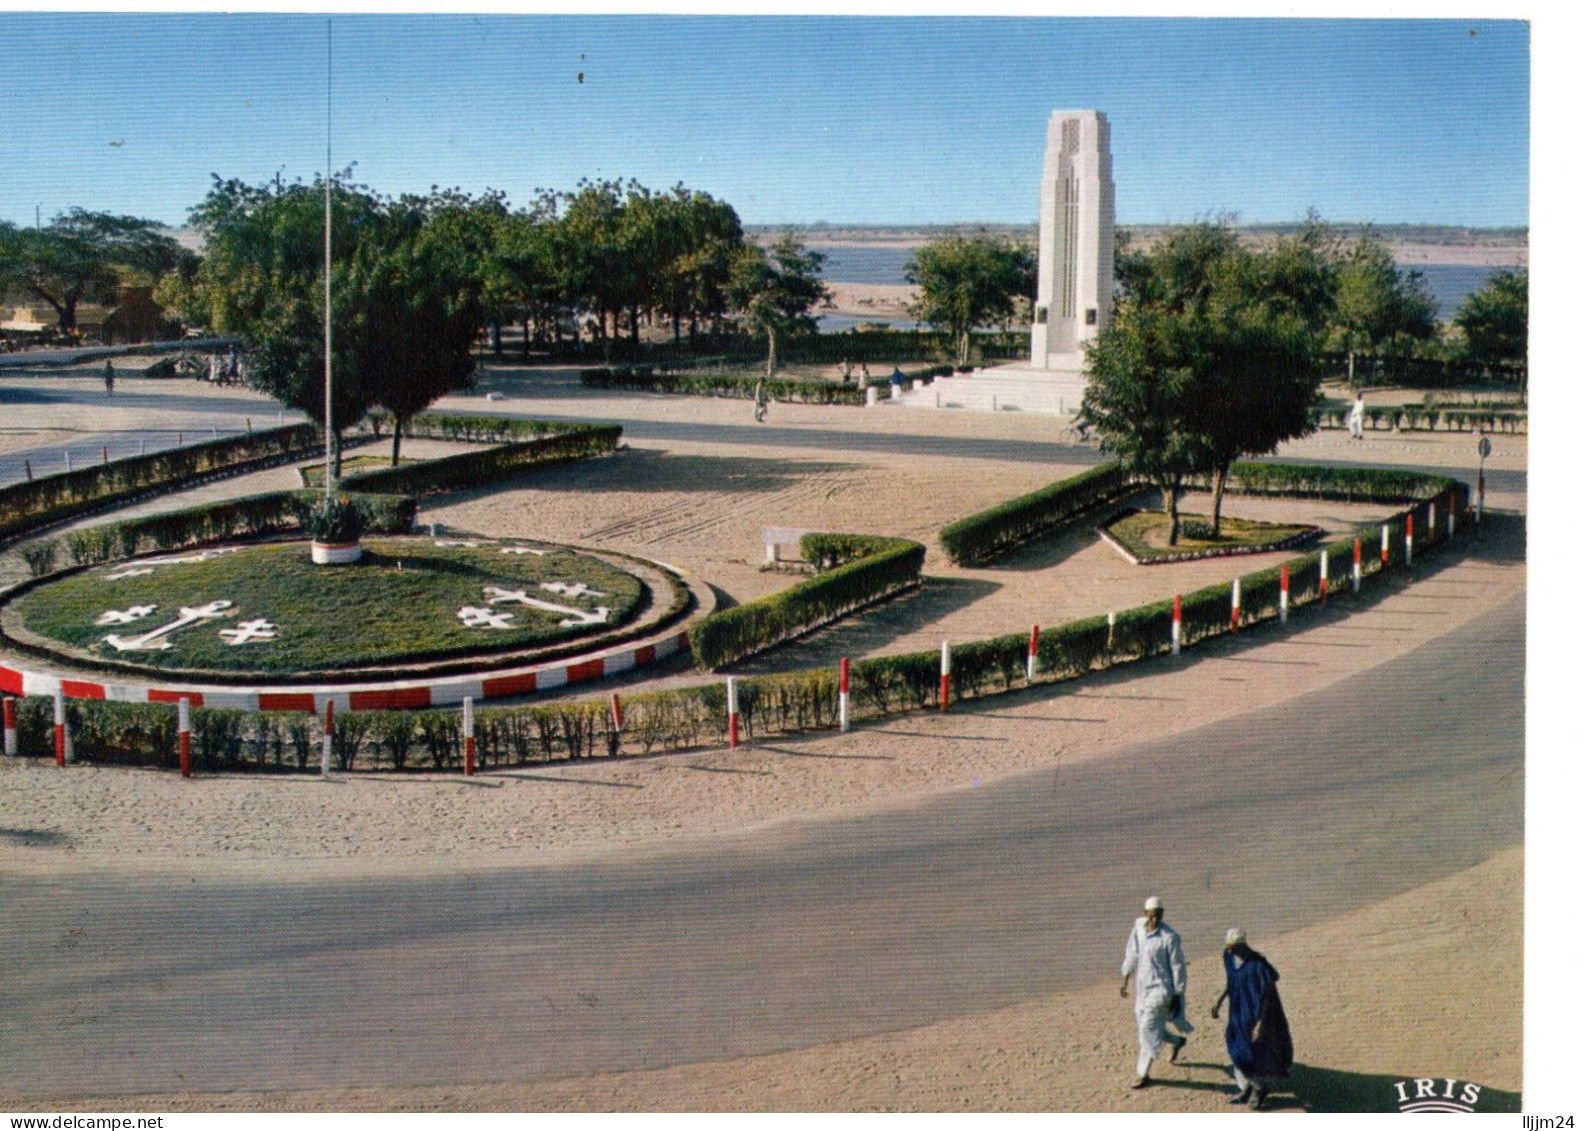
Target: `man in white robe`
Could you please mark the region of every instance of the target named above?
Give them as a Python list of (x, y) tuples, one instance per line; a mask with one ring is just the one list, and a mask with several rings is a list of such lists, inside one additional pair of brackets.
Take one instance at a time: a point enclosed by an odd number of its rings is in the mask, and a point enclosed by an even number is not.
[[(1186, 1018), (1184, 1003), (1187, 981), (1187, 968), (1180, 939), (1176, 931), (1164, 922), (1164, 909), (1160, 897), (1152, 896), (1144, 903), (1145, 915), (1136, 920), (1125, 947), (1120, 996), (1127, 997), (1130, 977), (1135, 978), (1135, 1012), (1138, 1032), (1139, 1050), (1133, 1089), (1144, 1088), (1149, 1082), (1149, 1070), (1152, 1063), (1161, 1053), (1163, 1042), (1172, 1044), (1171, 1060), (1175, 1061), (1193, 1028)], [(1169, 1020), (1182, 1036), (1174, 1036), (1165, 1031)]]

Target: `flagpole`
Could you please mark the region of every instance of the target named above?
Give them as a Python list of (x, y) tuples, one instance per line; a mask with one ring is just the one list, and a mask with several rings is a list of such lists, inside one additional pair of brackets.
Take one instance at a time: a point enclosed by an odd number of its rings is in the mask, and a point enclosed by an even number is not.
[(326, 461), (324, 471), (325, 502), (330, 502), (333, 487), (332, 428), (332, 360), (331, 279), (331, 59), (331, 21), (327, 18), (326, 131), (326, 149), (324, 219), (324, 333), (325, 409), (324, 420)]

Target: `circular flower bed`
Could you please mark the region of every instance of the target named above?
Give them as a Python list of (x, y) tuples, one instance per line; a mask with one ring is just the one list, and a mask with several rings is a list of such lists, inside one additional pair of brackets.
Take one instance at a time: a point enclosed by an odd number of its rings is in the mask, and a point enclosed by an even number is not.
[(552, 645), (608, 633), (640, 615), (652, 598), (644, 581), (602, 557), (550, 544), (477, 539), (365, 538), (362, 560), (330, 570), (314, 567), (302, 542), (216, 548), (133, 559), (90, 569), (34, 587), (10, 602), (4, 613), (8, 629), (36, 645), (60, 645), (63, 655), (159, 671), (266, 675), (328, 673), (395, 662), (426, 661)]

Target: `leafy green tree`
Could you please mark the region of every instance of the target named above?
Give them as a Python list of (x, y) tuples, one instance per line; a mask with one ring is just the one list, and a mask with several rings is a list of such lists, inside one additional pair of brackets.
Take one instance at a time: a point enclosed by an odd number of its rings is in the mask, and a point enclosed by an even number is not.
[(557, 275), (565, 294), (579, 306), (595, 314), (608, 363), (611, 358), (611, 347), (620, 313), (634, 303), (640, 287), (630, 246), (632, 231), (623, 227), (623, 211), (629, 186), (619, 180), (581, 181), (575, 193), (563, 194), (555, 250)]
[(750, 332), (766, 334), (768, 348), (766, 379), (775, 377), (778, 339), (792, 334), (815, 332), (816, 322), (810, 311), (829, 299), (829, 292), (819, 278), (825, 255), (807, 250), (795, 236), (784, 235), (768, 250), (754, 244), (745, 244), (734, 254), (725, 294), (732, 309), (741, 315)]
[(1484, 364), (1505, 363), (1522, 363), (1527, 359), (1528, 339), (1528, 271), (1502, 271), (1494, 274), (1476, 291), (1467, 296), (1453, 321), (1464, 333), (1467, 356)]
[[(331, 184), (332, 402), (328, 426), (334, 441), (334, 477), (340, 477), (340, 435), (375, 405), (385, 405), (398, 420), (392, 460), (399, 454), (401, 424), (435, 398), (465, 384), (471, 371), (470, 346), (482, 313), (477, 247), (459, 236), (456, 225), (431, 221), (445, 212), (410, 201), (393, 202), (339, 179)], [(250, 383), (324, 425), (324, 183), (253, 186), (217, 177), (208, 197), (192, 210), (192, 222), (205, 236), (206, 256), (192, 281), (170, 290), (190, 318), (243, 338)]]
[(916, 317), (947, 329), (956, 346), (959, 365), (967, 362), (972, 329), (988, 321), (1005, 324), (1013, 318), (1019, 299), (1031, 296), (1035, 285), (1035, 260), (1029, 249), (1000, 238), (980, 235), (967, 238), (955, 236), (934, 241), (919, 248), (907, 263), (906, 280), (920, 289), (913, 311)]
[(1332, 323), (1332, 337), (1348, 353), (1348, 383), (1356, 385), (1355, 362), (1359, 350), (1392, 350), (1412, 341), (1425, 341), (1436, 334), (1435, 304), (1419, 272), (1400, 272), (1387, 249), (1368, 229), (1337, 266)]
[(1205, 440), (1193, 427), (1196, 374), (1190, 362), (1196, 352), (1196, 342), (1186, 339), (1185, 319), (1159, 306), (1124, 299), (1116, 305), (1111, 323), (1086, 346), (1086, 386), (1080, 413), (1098, 429), (1102, 450), (1114, 454), (1127, 469), (1159, 488), (1170, 523), (1169, 544), (1176, 545), (1180, 529), (1179, 502), (1185, 480), (1210, 463)]
[(1179, 228), (1149, 251), (1131, 252), (1123, 275), (1125, 290), (1112, 323), (1088, 348), (1086, 391), (1082, 411), (1097, 427), (1103, 447), (1161, 490), (1170, 521), (1169, 543), (1176, 544), (1180, 528), (1178, 503), (1185, 480), (1208, 473), (1213, 483), (1213, 536), (1219, 535), (1222, 499), (1229, 467), (1237, 458), (1273, 451), (1280, 442), (1309, 432), (1321, 376), (1316, 356), (1329, 268), (1322, 244), (1311, 232), (1262, 256), (1247, 251), (1224, 223)]
[(55, 311), (59, 332), (73, 335), (77, 329), (77, 310), (81, 301), (114, 303), (119, 284), (132, 281), (154, 283), (161, 277), (190, 264), (192, 256), (152, 220), (73, 208), (39, 230), (0, 224), (0, 289), (42, 300)]

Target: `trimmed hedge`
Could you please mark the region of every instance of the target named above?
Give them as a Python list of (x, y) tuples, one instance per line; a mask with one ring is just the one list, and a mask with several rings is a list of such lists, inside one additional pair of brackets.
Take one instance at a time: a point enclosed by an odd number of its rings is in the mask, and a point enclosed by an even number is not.
[[(476, 748), (481, 767), (683, 749), (725, 743), (728, 725), (724, 685), (715, 683), (623, 697), (624, 726), (617, 732), (604, 699), (477, 711)], [(463, 757), (459, 710), (431, 709), (413, 712), (339, 712), (333, 755), (340, 768), (457, 770)], [(304, 771), (318, 767), (319, 730), (313, 715), (194, 709), (194, 765), (200, 770)], [(1042, 630), (1037, 651), (1036, 683), (1061, 680), (1170, 651), (1171, 600), (1119, 611), (1112, 625), (1101, 615)], [(175, 767), (175, 706), (70, 700), (66, 707), (79, 759)], [(831, 727), (838, 717), (837, 672), (816, 670), (742, 678), (737, 689), (742, 728), (748, 739)], [(1416, 545), (1421, 552), (1445, 541), (1448, 510), (1467, 520), (1469, 486), (1442, 477), (1409, 474), (1412, 503), (1383, 523), (1361, 528), (1361, 587), (1374, 587), (1405, 562), (1406, 519), (1413, 515)], [(930, 651), (860, 660), (851, 666), (850, 718), (860, 720), (938, 704), (939, 652)], [(1027, 637), (1020, 632), (952, 647), (953, 698), (973, 698), (1024, 685)], [(888, 560), (911, 563), (915, 581), (924, 548), (916, 543), (863, 536), (808, 535), (800, 547), (808, 558), (846, 561), (805, 584), (840, 582), (856, 595), (864, 588), (862, 570)], [(1290, 609), (1320, 601), (1321, 560), (1326, 559), (1330, 600), (1349, 599), (1356, 538), (1350, 536), (1288, 560)], [(1231, 581), (1182, 595), (1182, 643), (1185, 647), (1230, 632)], [(1241, 577), (1241, 624), (1247, 627), (1278, 618), (1281, 564)], [(19, 752), (45, 758), (52, 753), (50, 701), (39, 696), (19, 702)], [(1348, 492), (1356, 489), (1347, 468), (1307, 468), (1305, 480), (1320, 491), (1335, 476)], [(1389, 528), (1389, 555), (1382, 563), (1379, 526)]]
[(972, 566), (986, 564), (1021, 543), (1055, 530), (1092, 508), (1115, 502), (1136, 490), (1132, 480), (1117, 462), (1109, 462), (950, 524), (939, 532), (939, 539), (953, 564)]
[(298, 424), (127, 458), (0, 488), (0, 540), (29, 532), (46, 525), (153, 490), (191, 485), (202, 476), (239, 471), (255, 463), (310, 453), (317, 448), (321, 437), (313, 424)]
[[(580, 379), (585, 386), (596, 388), (615, 388), (657, 393), (739, 398), (753, 398), (760, 378), (733, 374), (656, 372), (648, 367), (617, 369), (587, 369), (580, 372)], [(863, 389), (855, 384), (839, 384), (817, 380), (773, 379), (765, 383), (767, 397), (774, 402), (796, 403), (861, 405), (865, 399)]]
[[(695, 395), (748, 399), (754, 396), (762, 378), (738, 373), (656, 371), (651, 367), (613, 369), (603, 368), (581, 370), (580, 379), (585, 386), (596, 388), (614, 388), (678, 395)], [(823, 380), (773, 379), (765, 382), (766, 396), (774, 402), (830, 405), (864, 405), (867, 387), (887, 388), (890, 375), (872, 376), (868, 382), (838, 383)], [(925, 380), (952, 375), (957, 369), (947, 364), (902, 372), (905, 380)]]
[[(1378, 468), (1339, 467), (1246, 461), (1238, 461), (1229, 470), (1228, 489), (1238, 493), (1256, 495), (1281, 495), (1337, 501), (1375, 503), (1394, 503), (1432, 498), (1457, 487), (1459, 482), (1449, 477)], [(1198, 484), (1203, 487), (1209, 482), (1201, 479)]]
[[(46, 545), (58, 548), (48, 556), (53, 566), (61, 548), (73, 566), (86, 566), (152, 552), (185, 548), (211, 542), (299, 530), (304, 509), (323, 497), (319, 492), (306, 490), (273, 492), (85, 528)], [(363, 493), (349, 496), (364, 516), (366, 533), (410, 533), (417, 503), (409, 497)]]
[[(1367, 430), (1474, 432), (1521, 434), (1527, 433), (1528, 411), (1443, 406), (1434, 408), (1408, 405), (1400, 407), (1367, 407), (1363, 424)], [(1349, 406), (1314, 409), (1311, 414), (1312, 421), (1318, 428), (1345, 429), (1351, 410)]]
[(713, 670), (742, 659), (919, 583), (926, 547), (908, 540), (865, 536), (810, 534), (801, 539), (800, 550), (807, 561), (836, 560), (842, 562), (784, 591), (705, 617), (688, 630), (692, 655), (699, 667)]
[[(575, 430), (579, 425), (541, 420), (461, 414), (446, 414), (423, 412), (409, 419), (403, 433), (405, 437), (472, 442), (499, 443), (533, 439), (557, 432)], [(394, 417), (388, 412), (370, 413), (366, 419), (376, 438), (394, 428)]]
[(614, 452), (623, 430), (619, 425), (572, 424), (547, 426), (546, 432), (536, 438), (501, 444), (481, 450), (348, 476), (341, 481), (343, 486), (364, 493), (433, 493), (463, 488), (513, 477), (530, 468), (546, 466)]

